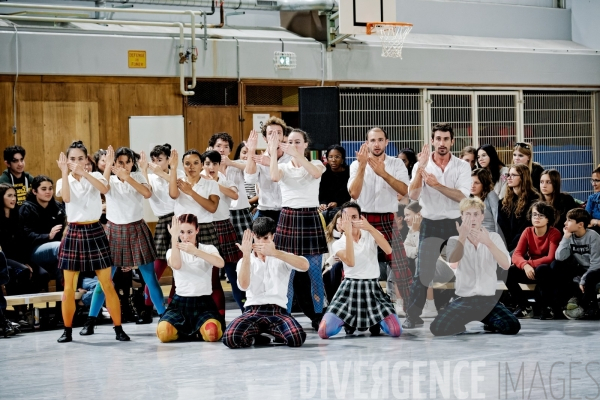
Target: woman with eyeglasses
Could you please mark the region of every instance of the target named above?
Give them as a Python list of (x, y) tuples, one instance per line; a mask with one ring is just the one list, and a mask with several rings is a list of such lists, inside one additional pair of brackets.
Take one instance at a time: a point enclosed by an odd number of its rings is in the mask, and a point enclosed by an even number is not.
[(569, 210), (580, 207), (571, 195), (561, 192), (561, 177), (559, 172), (553, 169), (543, 171), (540, 180), (540, 190), (542, 200), (553, 206), (557, 213), (556, 221), (553, 226), (557, 227), (561, 234), (563, 234), (562, 229), (564, 226), (566, 219), (566, 215)]
[(514, 315), (518, 318), (529, 318), (533, 317), (533, 311), (528, 305), (528, 300), (519, 284), (521, 283), (536, 284), (536, 303), (541, 309), (541, 319), (550, 319), (562, 317), (563, 313), (557, 303), (553, 303), (553, 297), (554, 286), (552, 282), (553, 276), (551, 264), (555, 263), (555, 253), (562, 237), (560, 231), (553, 227), (557, 212), (551, 205), (542, 201), (534, 203), (527, 213), (527, 217), (533, 225), (526, 228), (520, 238), (517, 246), (512, 256), (512, 264), (509, 269), (506, 286), (517, 305)]
[(498, 222), (498, 207), (499, 201), (498, 196), (494, 190), (491, 173), (486, 168), (477, 168), (470, 173), (472, 178), (471, 193), (471, 197), (477, 197), (484, 202), (485, 206), (484, 217), (482, 224), (489, 232), (495, 232), (499, 233)]
[(592, 219), (589, 227), (598, 233), (600, 233), (600, 166), (592, 172), (591, 184), (593, 185), (594, 194), (590, 195), (587, 201), (586, 206), (586, 211), (591, 215)]
[(490, 144), (484, 144), (477, 149), (477, 160), (476, 164), (478, 168), (486, 168), (490, 173), (492, 178), (492, 182), (494, 186), (494, 190), (500, 201), (505, 197), (508, 169), (500, 159), (494, 146)]
[(513, 154), (513, 164), (522, 164), (526, 165), (529, 169), (533, 186), (538, 192), (540, 189), (540, 179), (544, 169), (539, 163), (533, 162), (533, 147), (531, 143), (523, 142), (517, 142), (514, 147)]
[(338, 145), (332, 145), (327, 149), (326, 156), (327, 160), (326, 171), (322, 174), (319, 189), (319, 209), (323, 215), (327, 224), (331, 221), (333, 217), (340, 209), (342, 204), (350, 200), (350, 195), (347, 188), (347, 184), (349, 179), (349, 169), (345, 161), (346, 152), (344, 148)]
[(505, 197), (499, 205), (498, 218), (498, 223), (506, 242), (508, 251), (512, 253), (518, 244), (519, 238), (525, 229), (531, 224), (526, 215), (532, 204), (539, 200), (539, 193), (533, 186), (531, 180), (531, 175), (528, 167), (524, 164), (517, 164), (510, 168), (507, 180), (507, 188)]

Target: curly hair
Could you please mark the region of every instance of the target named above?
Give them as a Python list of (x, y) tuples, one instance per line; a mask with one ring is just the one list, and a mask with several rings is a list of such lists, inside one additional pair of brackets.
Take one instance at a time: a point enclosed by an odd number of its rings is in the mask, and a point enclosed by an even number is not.
[(539, 194), (532, 184), (531, 174), (527, 165), (523, 164), (516, 164), (511, 166), (510, 170), (516, 170), (520, 177), (519, 193), (518, 197), (510, 187), (507, 190), (504, 198), (502, 201), (502, 210), (510, 216), (513, 212), (517, 218), (520, 218), (523, 213), (529, 211), (526, 209), (529, 200), (534, 199), (539, 199)]

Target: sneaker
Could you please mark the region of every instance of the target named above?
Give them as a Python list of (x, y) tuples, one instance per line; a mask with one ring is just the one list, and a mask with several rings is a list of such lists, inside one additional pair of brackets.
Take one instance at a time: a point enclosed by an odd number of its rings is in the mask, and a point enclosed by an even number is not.
[(405, 317), (406, 315), (406, 314), (403, 308), (403, 300), (400, 298), (396, 300), (395, 305), (395, 309), (397, 316), (401, 317)]
[(102, 309), (101, 314), (104, 319), (111, 319), (109, 311), (104, 307), (102, 307)]
[(352, 335), (356, 331), (356, 327), (351, 326), (346, 323), (344, 323), (344, 328), (346, 335)]
[(402, 324), (402, 328), (407, 329), (412, 329), (418, 327), (416, 326), (421, 326), (425, 323), (424, 322), (421, 318), (412, 319), (412, 318), (407, 317), (403, 323)]
[(568, 302), (566, 308), (568, 310), (572, 310), (578, 308), (578, 300), (576, 297), (572, 297)]
[(554, 319), (554, 314), (552, 310), (548, 307), (546, 307), (546, 308), (542, 310), (540, 318), (540, 320), (550, 320)]
[(513, 314), (516, 318), (523, 319), (528, 319), (533, 318), (533, 311), (531, 307), (528, 307), (524, 309), (520, 308), (522, 307), (517, 307), (517, 308), (513, 313)]
[(581, 319), (582, 315), (583, 317), (584, 312), (583, 308), (582, 308), (578, 306), (577, 308), (564, 310), (563, 313), (568, 319), (572, 320), (576, 320)]
[(433, 298), (432, 300), (427, 299), (424, 306), (421, 314), (421, 318), (433, 318), (437, 317), (438, 313), (434, 303), (434, 302)]

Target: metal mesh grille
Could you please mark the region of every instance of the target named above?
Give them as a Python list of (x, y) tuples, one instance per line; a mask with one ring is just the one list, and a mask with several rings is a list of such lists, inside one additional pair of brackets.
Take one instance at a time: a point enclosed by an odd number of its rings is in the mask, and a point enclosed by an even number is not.
[(477, 94), (477, 118), (478, 116), (477, 144), (475, 147), (485, 144), (490, 144), (495, 147), (501, 160), (507, 165), (512, 164), (512, 156), (513, 146), (517, 139), (517, 98), (516, 93), (512, 94)]
[(298, 87), (294, 86), (246, 86), (245, 91), (246, 102), (245, 104), (249, 106), (298, 106)]
[(340, 90), (340, 134), (342, 146), (346, 149), (347, 157), (347, 163), (351, 163), (355, 158), (355, 153), (365, 141), (368, 130), (374, 127), (381, 127), (387, 132), (390, 143), (385, 152), (391, 156), (396, 156), (401, 149), (409, 147), (419, 152), (424, 141), (423, 132), (424, 125), (421, 92), (417, 89), (370, 89), (362, 88), (358, 89), (344, 88)]
[(583, 201), (592, 193), (592, 188), (589, 182), (591, 173), (594, 168), (593, 151), (593, 109), (592, 92), (524, 92), (524, 132), (525, 140), (534, 144), (534, 160), (547, 169), (554, 168), (560, 172), (561, 176), (562, 190)]
[[(197, 81), (197, 86), (192, 90), (196, 93), (192, 96), (186, 96), (187, 106), (226, 106), (237, 106), (239, 102), (238, 99), (238, 81)], [(191, 80), (187, 80), (186, 85), (191, 83)]]
[(430, 92), (430, 97), (431, 127), (439, 123), (448, 123), (452, 125), (454, 132), (455, 141), (451, 151), (455, 156), (459, 156), (460, 150), (466, 146), (474, 146), (473, 137), (473, 120), (472, 109), (473, 103), (472, 93), (442, 93)]

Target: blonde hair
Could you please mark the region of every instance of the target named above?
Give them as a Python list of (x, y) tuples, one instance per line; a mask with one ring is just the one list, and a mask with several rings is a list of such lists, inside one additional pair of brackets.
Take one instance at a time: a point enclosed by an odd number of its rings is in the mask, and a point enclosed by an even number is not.
[(461, 214), (468, 209), (473, 208), (479, 208), (482, 213), (484, 213), (485, 209), (485, 205), (483, 201), (480, 199), (476, 197), (471, 198), (469, 197), (470, 198), (465, 198), (460, 201), (459, 206), (459, 207)]
[[(520, 142), (515, 145), (513, 151), (517, 150), (522, 154), (528, 157), (528, 161), (527, 166), (528, 167), (530, 172), (532, 171), (533, 157), (533, 146), (531, 143), (525, 142)], [(528, 148), (522, 147), (521, 144), (528, 146)]]

